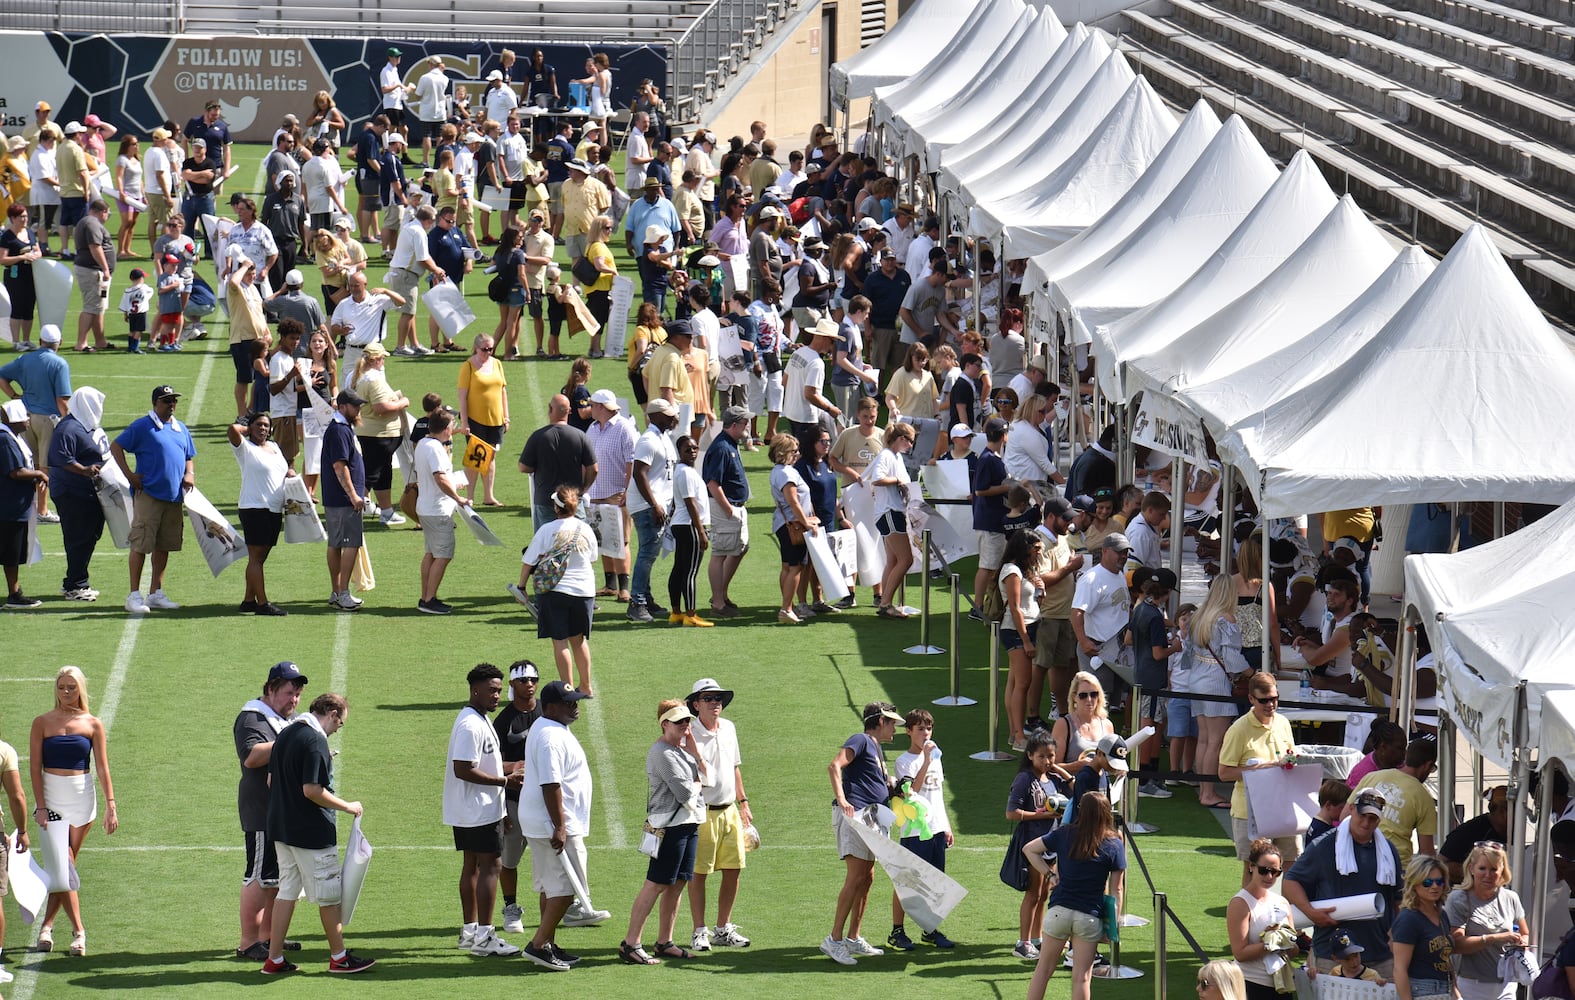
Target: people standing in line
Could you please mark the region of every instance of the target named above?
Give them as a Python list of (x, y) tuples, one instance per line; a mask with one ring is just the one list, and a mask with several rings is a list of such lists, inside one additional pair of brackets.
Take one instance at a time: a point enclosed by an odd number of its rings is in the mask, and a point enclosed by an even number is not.
[(999, 634), (1001, 643), (1008, 653), (1008, 676), (1004, 694), (1010, 745), (1013, 750), (1026, 750), (1025, 720), (1029, 710), (1027, 696), (1032, 670), (1032, 652), (1036, 647), (1041, 587), (1040, 567), (1042, 562), (1043, 538), (1036, 531), (1020, 530), (1009, 535), (1001, 559), (998, 585), (1005, 610)]
[[(170, 552), (180, 551), (183, 542), (185, 493), (194, 487), (195, 446), (189, 429), (174, 416), (181, 395), (168, 385), (161, 385), (152, 390), (152, 411), (132, 422), (110, 445), (110, 454), (134, 491), (133, 517), (129, 535), (130, 551), (128, 559), (131, 589), (125, 604), (128, 613), (145, 614), (151, 609), (176, 610), (181, 606), (166, 595), (163, 582)], [(145, 599), (141, 589), (142, 570), (149, 555), (152, 563), (151, 586)], [(134, 472), (127, 460), (128, 453), (137, 460)]]
[(547, 424), (532, 431), (519, 456), (518, 468), (521, 473), (531, 476), (531, 498), (533, 529), (539, 531), (557, 517), (551, 495), (561, 485), (573, 486), (583, 492), (595, 482), (599, 471), (595, 452), (586, 433), (568, 425), (569, 400), (561, 394), (555, 394), (549, 400)]
[[(509, 701), (492, 720), (505, 775), (523, 774), (526, 744), (530, 728), (542, 717), (542, 709), (537, 697), (540, 676), (537, 666), (527, 658), (511, 663), (508, 675)], [(521, 785), (515, 783), (505, 787), (505, 808), (498, 888), (503, 900), (503, 932), (523, 933), (523, 910), (518, 903), (518, 868), (526, 849), (525, 837), (518, 817)]]
[(906, 511), (910, 479), (904, 456), (912, 451), (916, 436), (914, 428), (906, 422), (892, 422), (883, 434), (884, 447), (866, 472), (865, 481), (874, 489), (876, 522), (885, 550), (885, 562), (881, 580), (880, 600), (877, 613), (880, 617), (904, 619), (909, 615), (896, 604), (899, 589), (913, 563), (913, 546), (909, 539)]
[[(691, 947), (696, 951), (709, 951), (714, 946), (746, 949), (751, 942), (731, 919), (736, 902), (741, 874), (746, 865), (746, 831), (754, 825), (742, 776), (742, 757), (735, 725), (721, 715), (734, 698), (734, 691), (722, 688), (714, 678), (703, 678), (695, 682), (686, 702), (696, 721), (690, 728), (708, 772), (701, 791), (708, 813), (700, 827), (693, 878), (689, 885), (689, 899), (694, 928)], [(708, 927), (705, 920), (708, 875), (721, 871), (716, 924)]]
[(105, 527), (104, 514), (93, 483), (110, 457), (109, 440), (101, 425), (105, 395), (94, 387), (80, 387), (72, 394), (67, 415), (54, 428), (47, 460), (50, 476), (49, 489), (60, 519), (66, 566), (60, 592), (69, 600), (92, 602), (98, 598), (98, 591), (92, 588), (89, 569), (93, 553)]
[[(1211, 582), (1207, 597), (1192, 619), (1181, 655), (1186, 666), (1185, 680), (1178, 690), (1194, 695), (1210, 695), (1223, 699), (1231, 694), (1233, 678), (1251, 669), (1241, 654), (1241, 632), (1234, 619), (1238, 599), (1233, 577), (1221, 574)], [(1222, 743), (1236, 709), (1234, 702), (1223, 700), (1192, 700), (1191, 711), (1200, 728), (1195, 758), (1195, 769), (1200, 776), (1199, 803), (1210, 808), (1228, 808), (1227, 800), (1217, 796), (1213, 781), (1203, 776), (1218, 774)]]
[(715, 624), (698, 616), (696, 581), (703, 552), (709, 545), (710, 510), (705, 486), (695, 465), (698, 447), (692, 437), (680, 437), (676, 447), (677, 459), (674, 481), (673, 512), (670, 527), (675, 542), (674, 563), (669, 575), (668, 590), (671, 607), (669, 622), (692, 627), (710, 627)]
[(245, 574), (245, 592), (238, 612), (267, 616), (283, 616), (287, 613), (268, 599), (263, 566), (277, 543), (283, 526), (283, 490), (286, 479), (296, 476), (279, 446), (270, 439), (272, 428), (269, 413), (253, 411), (244, 421), (233, 424), (227, 429), (228, 439), (241, 473), (241, 486), (237, 505), (248, 556)]
[(28, 206), (14, 202), (7, 210), (6, 227), (0, 231), (0, 267), (3, 271), (4, 289), (10, 300), (11, 312), (8, 322), (12, 342), (20, 353), (34, 350), (30, 337), (36, 309), (36, 297), (32, 264), (46, 255), (28, 224)]
[(1450, 925), (1453, 953), (1461, 958), (1456, 983), (1462, 1000), (1514, 1000), (1518, 984), (1514, 978), (1505, 975), (1501, 962), (1516, 949), (1525, 948), (1532, 955), (1538, 955), (1520, 898), (1510, 887), (1511, 873), (1504, 847), (1495, 842), (1477, 843), (1466, 858), (1464, 880), (1447, 898), (1443, 908)]
[(468, 702), (460, 711), (451, 730), (443, 778), (442, 803), (443, 823), (453, 829), (455, 849), (463, 854), (459, 886), (463, 923), (457, 946), (479, 957), (511, 957), (521, 950), (498, 937), (493, 922), (504, 837), (505, 791), (521, 787), (524, 772), (505, 773), (498, 736), (489, 715), (499, 704), (503, 689), (503, 673), (491, 663), (480, 663), (467, 673)]
[(734, 405), (723, 408), (720, 419), (720, 431), (706, 450), (701, 467), (701, 475), (708, 493), (707, 509), (711, 519), (708, 530), (711, 547), (708, 575), (711, 592), (709, 606), (712, 617), (730, 618), (738, 613), (739, 608), (730, 598), (730, 587), (749, 548), (748, 518), (746, 505), (750, 497), (750, 488), (740, 450), (741, 445), (749, 440), (749, 426), (754, 414), (741, 406)]
[[(778, 542), (781, 556), (780, 561), (779, 586), (781, 601), (776, 620), (783, 623), (799, 624), (805, 619), (792, 607), (800, 579), (809, 562), (806, 534), (821, 529), (821, 522), (811, 507), (808, 486), (795, 466), (800, 453), (799, 440), (788, 434), (779, 434), (770, 442), (769, 455), (773, 465), (770, 476), (773, 505), (772, 530)], [(795, 533), (799, 535), (799, 541), (792, 540)]]
[[(1022, 842), (1026, 843), (1041, 839), (1052, 831), (1066, 803), (1064, 792), (1070, 776), (1056, 762), (1056, 746), (1049, 734), (1042, 730), (1029, 733), (1020, 766), (1009, 791), (1005, 815), (1007, 819), (1023, 825)], [(1027, 865), (1027, 883), (1019, 910), (1019, 937), (1013, 949), (1014, 956), (1025, 961), (1036, 961), (1040, 953), (1042, 925), (1051, 886), (1046, 876), (1036, 867)]]
[(31, 549), (30, 539), (34, 500), (39, 486), (47, 486), (48, 472), (35, 468), (31, 451), (21, 437), (26, 428), (27, 416), (24, 405), (19, 399), (5, 402), (0, 418), (0, 566), (3, 566), (7, 595), (1, 608), (5, 610), (24, 610), (39, 607), (42, 601), (25, 595), (20, 586), (20, 568), (30, 561)]
[[(1239, 860), (1247, 861), (1253, 840), (1249, 835), (1249, 806), (1244, 771), (1279, 767), (1288, 753), (1294, 752), (1295, 742), (1289, 720), (1277, 712), (1279, 695), (1274, 674), (1260, 672), (1252, 675), (1247, 687), (1251, 710), (1233, 722), (1224, 733), (1217, 755), (1219, 779), (1234, 783), (1231, 805), (1231, 826)], [(1294, 835), (1276, 838), (1274, 842), (1286, 868), (1294, 863), (1300, 853), (1298, 838)]]
[[(1340, 963), (1333, 950), (1337, 933), (1364, 948), (1363, 960), (1384, 978), (1393, 981), (1396, 962), (1390, 946), (1390, 933), (1400, 895), (1402, 868), (1397, 850), (1378, 831), (1386, 803), (1382, 795), (1370, 788), (1352, 795), (1350, 812), (1335, 829), (1309, 844), (1285, 875), (1280, 886), (1286, 901), (1306, 914), (1314, 925), (1311, 960), (1320, 972), (1330, 971)], [(1386, 905), (1371, 919), (1336, 921), (1331, 910), (1312, 906), (1311, 900), (1327, 900), (1355, 894), (1381, 894)]]
[(893, 738), (896, 725), (904, 721), (890, 703), (878, 701), (865, 704), (862, 714), (863, 730), (847, 739), (828, 767), (834, 797), (833, 824), (839, 854), (845, 865), (845, 880), (839, 893), (831, 932), (819, 945), (820, 951), (840, 965), (857, 965), (857, 957), (875, 957), (885, 953), (869, 943), (860, 934), (873, 878), (874, 856), (852, 824), (861, 823), (876, 828), (869, 814), (874, 806), (885, 804), (892, 791), (881, 745)]
[[(34, 804), (33, 819), (43, 837), (50, 823), (63, 822), (69, 826), (68, 843), (71, 862), (74, 866), (97, 813), (97, 797), (92, 783), (95, 770), (106, 800), (104, 832), (113, 836), (119, 825), (108, 759), (107, 729), (99, 719), (90, 714), (86, 678), (78, 667), (67, 665), (58, 670), (53, 687), (54, 709), (33, 719), (29, 742), (29, 765)], [(74, 930), (69, 953), (79, 958), (87, 954), (78, 890), (51, 893), (38, 930), (36, 949), (45, 952), (53, 950), (53, 924), (62, 907)]]
[(334, 792), (332, 754), (326, 740), (345, 726), (349, 708), (343, 696), (327, 691), (312, 701), (310, 710), (279, 732), (269, 763), (268, 835), (274, 842), (280, 870), (279, 895), (274, 904), (269, 942), (269, 955), (260, 970), (265, 976), (296, 972), (299, 966), (283, 958), (286, 935), (300, 895), (318, 906), (330, 954), (329, 973), (351, 974), (369, 971), (376, 962), (350, 953), (343, 940), (341, 917), (342, 884), (334, 812), (338, 810), (359, 818), (363, 811), (361, 802), (342, 799)]
[(349, 382), (355, 392), (366, 401), (356, 435), (364, 458), (367, 483), (379, 506), (379, 520), (386, 528), (405, 524), (405, 519), (393, 505), (391, 493), (394, 459), (404, 437), (402, 430), (403, 419), (411, 403), (403, 391), (394, 389), (386, 378), (387, 352), (379, 342), (367, 344)]
[[(240, 900), (241, 934), (235, 957), (260, 962), (267, 960), (273, 909), (278, 893), (279, 871), (275, 845), (266, 833), (269, 796), (268, 769), (276, 737), (294, 717), (308, 679), (290, 660), (271, 666), (260, 697), (250, 700), (242, 707), (233, 724), (234, 745), (242, 769), (237, 798), (246, 855)], [(299, 948), (299, 943), (286, 941), (284, 949)]]
[(365, 400), (347, 387), (335, 396), (335, 416), (324, 430), (319, 470), (322, 489), (323, 516), (327, 545), (327, 563), (331, 584), (330, 606), (342, 611), (357, 611), (364, 601), (350, 593), (350, 581), (363, 541), (363, 513), (367, 507), (367, 489), (365, 465), (355, 432)]
[[(1290, 928), (1292, 912), (1283, 897), (1274, 891), (1274, 886), (1287, 866), (1280, 851), (1272, 839), (1259, 838), (1251, 842), (1242, 859), (1244, 864), (1243, 887), (1227, 902), (1226, 925), (1232, 956), (1240, 967), (1245, 981), (1246, 1000), (1276, 1000), (1280, 996), (1275, 985), (1287, 963), (1288, 953), (1295, 954), (1290, 948), (1270, 946), (1264, 934), (1271, 928)], [(1293, 949), (1295, 933), (1292, 928), (1291, 935)]]
[[(1051, 719), (1075, 708), (1061, 703), (1063, 693), (1069, 690), (1077, 667), (1077, 640), (1071, 621), (1077, 578), (1086, 561), (1084, 554), (1074, 552), (1071, 541), (1076, 515), (1073, 504), (1061, 497), (1050, 497), (1044, 505), (1042, 525), (1037, 529), (1046, 539), (1042, 561), (1044, 593), (1041, 600), (1039, 629), (1037, 633), (1032, 675), (1028, 689), (1026, 730), (1044, 726), (1042, 715), (1043, 692), (1047, 683), (1052, 694)], [(986, 423), (987, 431), (995, 420)]]
[(650, 577), (659, 552), (661, 527), (666, 522), (672, 503), (672, 483), (677, 457), (671, 433), (678, 421), (679, 407), (666, 398), (652, 398), (646, 406), (648, 427), (637, 442), (633, 456), (631, 477), (635, 488), (625, 500), (639, 539), (630, 589), (631, 599), (625, 616), (632, 622), (650, 623), (671, 613), (656, 604), (650, 586)]
[(1399, 1000), (1420, 1000), (1424, 998), (1457, 996), (1453, 963), (1453, 925), (1442, 905), (1448, 890), (1447, 873), (1441, 861), (1431, 855), (1418, 853), (1406, 864), (1402, 899), (1390, 931), (1394, 982)]

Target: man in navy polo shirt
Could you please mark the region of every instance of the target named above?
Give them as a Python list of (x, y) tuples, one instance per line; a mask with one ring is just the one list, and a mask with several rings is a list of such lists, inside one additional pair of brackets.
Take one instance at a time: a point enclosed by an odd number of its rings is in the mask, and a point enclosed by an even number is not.
[[(110, 445), (111, 456), (134, 489), (133, 518), (129, 535), (129, 567), (131, 591), (124, 606), (134, 614), (146, 613), (151, 609), (177, 610), (180, 606), (165, 594), (163, 583), (169, 553), (182, 549), (184, 519), (183, 502), (185, 493), (194, 487), (195, 446), (189, 429), (173, 415), (181, 395), (168, 385), (160, 385), (152, 391), (152, 410), (129, 425)], [(145, 600), (141, 591), (141, 577), (146, 557), (152, 555), (151, 588)], [(128, 452), (136, 458), (137, 467), (134, 473), (127, 461)]]
[(0, 429), (0, 564), (3, 568), (8, 595), (2, 607), (8, 610), (35, 608), (42, 602), (24, 595), (19, 585), (19, 568), (30, 558), (29, 533), (30, 514), (36, 489), (47, 482), (47, 472), (34, 468), (32, 458), (20, 437), (27, 425), (27, 412), (23, 403), (13, 399), (5, 404)]
[(1004, 525), (1007, 509), (1005, 495), (1014, 483), (1008, 476), (1002, 455), (1006, 444), (1008, 426), (1005, 421), (995, 418), (987, 422), (985, 428), (986, 448), (979, 454), (972, 485), (973, 505), (973, 524), (979, 543), (979, 558), (974, 589), (974, 607), (968, 617), (983, 622), (982, 603), (986, 590), (993, 586), (1002, 563), (1007, 538)]
[(545, 164), (549, 196), (549, 212), (551, 220), (551, 235), (558, 240), (563, 220), (562, 185), (569, 177), (568, 163), (576, 157), (573, 139), (574, 125), (566, 119), (561, 119), (557, 133), (548, 141)]
[(728, 597), (729, 586), (747, 552), (749, 543), (746, 504), (751, 495), (738, 442), (747, 436), (753, 414), (742, 406), (729, 406), (722, 412), (722, 430), (707, 450), (702, 463), (702, 478), (711, 497), (712, 519), (711, 533), (712, 553), (708, 568), (711, 591), (711, 611), (717, 617), (733, 617), (739, 608)]
[[(428, 249), (434, 264), (463, 292), (463, 277), (473, 269), (472, 248), (462, 230), (456, 225), (457, 211), (452, 205), (438, 209), (436, 223), (427, 234)], [(462, 351), (461, 347), (445, 335), (440, 348), (440, 332), (436, 319), (428, 313), (429, 343), (433, 351)]]
[(229, 175), (231, 168), (231, 146), (233, 139), (226, 123), (221, 119), (221, 104), (216, 100), (208, 100), (205, 105), (204, 114), (190, 120), (184, 129), (188, 147), (188, 155), (197, 156), (192, 148), (199, 139), (203, 141), (210, 156), (217, 161), (222, 162), (223, 171), (220, 175), (219, 182)]
[(324, 509), (324, 525), (327, 536), (327, 561), (332, 587), (328, 605), (342, 611), (357, 611), (363, 602), (350, 593), (349, 580), (363, 542), (363, 513), (367, 504), (365, 467), (355, 434), (355, 427), (365, 400), (350, 389), (343, 389), (336, 396), (336, 415), (325, 430), (321, 452), (320, 479)]
[(378, 213), (381, 208), (380, 194), (382, 167), (381, 157), (384, 147), (383, 137), (389, 128), (390, 120), (386, 113), (379, 113), (364, 127), (357, 140), (355, 152), (355, 182), (360, 198), (357, 215), (362, 241), (368, 243), (380, 240)]

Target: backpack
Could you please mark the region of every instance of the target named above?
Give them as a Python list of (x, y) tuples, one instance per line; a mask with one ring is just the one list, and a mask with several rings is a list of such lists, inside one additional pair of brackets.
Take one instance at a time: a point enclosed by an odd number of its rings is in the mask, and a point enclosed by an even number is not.
[(493, 275), (487, 286), (487, 297), (492, 302), (502, 304), (507, 302), (511, 288), (511, 282), (508, 276), (502, 273)]
[(556, 538), (553, 546), (533, 569), (536, 592), (540, 594), (552, 590), (560, 582), (568, 567), (570, 559), (575, 547), (573, 536)]

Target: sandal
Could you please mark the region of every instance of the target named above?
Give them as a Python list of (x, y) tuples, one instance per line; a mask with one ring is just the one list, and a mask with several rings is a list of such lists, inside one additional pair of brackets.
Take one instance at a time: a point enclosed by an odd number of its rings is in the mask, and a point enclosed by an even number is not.
[(907, 619), (909, 616), (894, 606), (890, 605), (882, 605), (877, 612), (878, 617), (897, 619)]
[(659, 959), (651, 956), (643, 949), (643, 945), (630, 946), (625, 942), (621, 942), (619, 946), (619, 955), (622, 961), (629, 964), (647, 966), (662, 964)]
[(659, 942), (654, 945), (655, 950), (659, 956), (674, 959), (690, 959), (694, 957), (688, 950), (670, 941), (668, 942)]
[(595, 596), (602, 597), (615, 596), (617, 592), (614, 588), (609, 588), (603, 587), (596, 591)]

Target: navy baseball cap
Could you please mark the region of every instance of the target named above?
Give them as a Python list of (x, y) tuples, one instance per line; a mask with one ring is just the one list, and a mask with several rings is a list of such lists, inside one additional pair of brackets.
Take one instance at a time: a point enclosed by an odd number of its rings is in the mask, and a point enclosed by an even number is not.
[(308, 679), (300, 670), (296, 663), (289, 661), (283, 661), (274, 665), (270, 670), (267, 681), (269, 685), (282, 681), (289, 682), (297, 682), (304, 686), (308, 683)]

